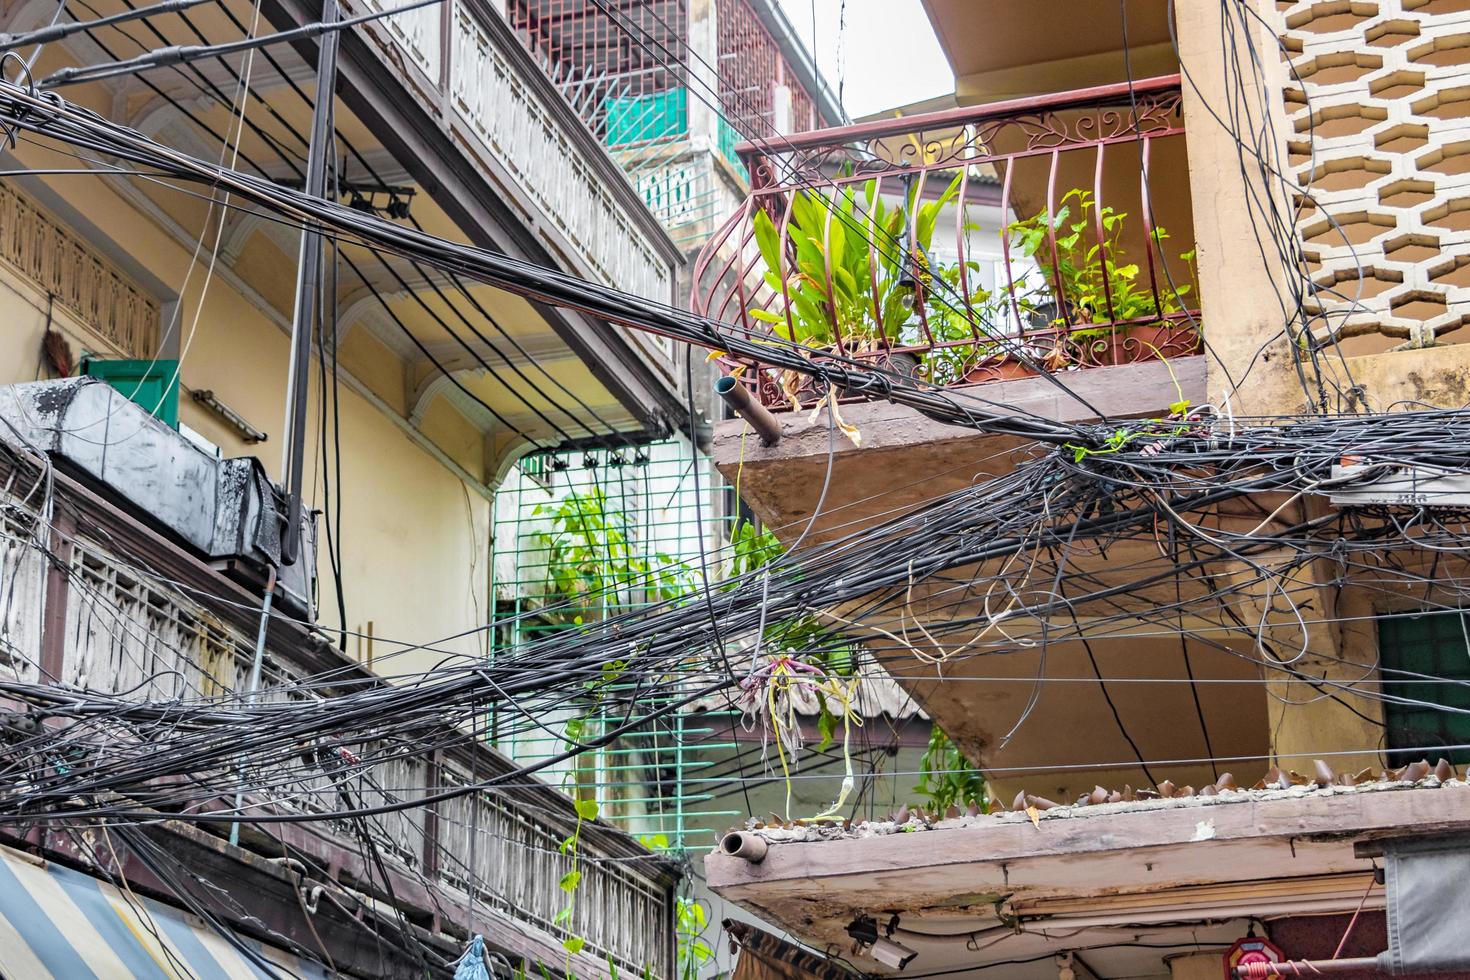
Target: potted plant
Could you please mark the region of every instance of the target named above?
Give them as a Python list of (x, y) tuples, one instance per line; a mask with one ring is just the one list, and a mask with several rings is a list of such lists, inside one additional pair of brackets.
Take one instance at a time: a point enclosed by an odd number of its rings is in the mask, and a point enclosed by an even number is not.
[[(753, 216), (753, 235), (760, 252), (768, 297), (747, 311), (752, 318), (769, 325), (775, 336), (821, 351), (836, 350), (840, 339), (843, 354), (870, 358), (893, 372), (943, 385), (1033, 377), (1046, 354), (1023, 339), (1006, 337), (1015, 313), (1025, 322), (1042, 315), (1049, 324), (1048, 294), (1027, 275), (1004, 289), (964, 291), (965, 273), (979, 274), (979, 263), (934, 263), (930, 251), (940, 213), (957, 198), (961, 176), (957, 174), (938, 199), (919, 203), (911, 186), (903, 206), (889, 206), (879, 194), (877, 181), (845, 186), (833, 194), (810, 189), (792, 192), (788, 215), (779, 223), (765, 209)], [(772, 385), (795, 407), (800, 407), (808, 379), (786, 371)], [(1031, 220), (1037, 242), (1045, 237), (1044, 215)], [(1029, 223), (1018, 221), (1011, 231), (1021, 236)], [(1070, 214), (1070, 204), (1057, 218), (1063, 222)]]
[[(943, 287), (929, 292), (925, 318), (935, 345), (926, 357), (926, 376), (933, 384), (946, 385), (1020, 379), (1037, 375), (1037, 353), (1023, 337), (1007, 336), (1007, 326), (1015, 310), (1025, 317), (1033, 311), (1034, 293), (1024, 276), (1007, 288), (994, 291), (978, 288), (970, 292), (964, 301), (960, 266), (942, 267), (935, 276), (943, 281)], [(965, 263), (971, 274), (979, 273), (979, 264), (972, 261)]]
[[(959, 175), (935, 201), (917, 203), (910, 189), (905, 207), (889, 206), (879, 194), (877, 181), (845, 186), (831, 195), (815, 190), (796, 191), (789, 197), (785, 236), (767, 211), (756, 210), (752, 230), (764, 265), (763, 279), (771, 294), (767, 302), (749, 309), (750, 317), (770, 325), (777, 337), (820, 350), (836, 349), (840, 339), (844, 352), (861, 356), (904, 346), (904, 329), (914, 316), (915, 284), (933, 273), (928, 256), (939, 214), (958, 195)], [(918, 361), (887, 354), (896, 370), (916, 370)], [(907, 215), (913, 214), (913, 228), (907, 226)]]
[[(1122, 242), (1127, 214), (1106, 206), (1096, 211), (1092, 193), (1075, 188), (1064, 195), (1060, 207), (1054, 214), (1046, 210), (1011, 225), (1009, 231), (1021, 255), (1035, 261), (1057, 311), (1050, 323), (1058, 332), (1046, 359), (1052, 366), (1091, 366), (1148, 360), (1197, 350), (1200, 338), (1191, 324), (1181, 323), (1177, 315), (1184, 311), (1183, 299), (1194, 287), (1188, 282), (1158, 293), (1140, 281), (1139, 264), (1127, 260)], [(1157, 248), (1169, 237), (1161, 226), (1151, 231)], [(1193, 262), (1193, 251), (1180, 255), (1188, 264)], [(1095, 230), (1100, 223), (1103, 241), (1095, 241)]]

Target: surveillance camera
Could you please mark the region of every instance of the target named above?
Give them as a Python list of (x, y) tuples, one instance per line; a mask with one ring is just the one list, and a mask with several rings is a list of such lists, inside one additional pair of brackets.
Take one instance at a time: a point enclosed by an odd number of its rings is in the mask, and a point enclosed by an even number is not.
[(880, 937), (873, 943), (871, 954), (878, 962), (894, 970), (901, 970), (916, 957), (917, 952), (889, 938)]

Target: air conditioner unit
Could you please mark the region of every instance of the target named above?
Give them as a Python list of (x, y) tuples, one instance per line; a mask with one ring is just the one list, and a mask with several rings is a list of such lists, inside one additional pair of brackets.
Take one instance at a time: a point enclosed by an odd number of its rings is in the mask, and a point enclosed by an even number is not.
[(283, 491), (269, 481), (259, 460), (253, 457), (223, 459), (206, 451), (101, 380), (85, 377), (0, 386), (0, 416), (5, 422), (0, 438), (22, 441), (30, 449), (47, 453), (67, 472), (79, 478), (236, 579), (256, 588), (263, 582), (268, 566), (278, 567), (279, 596), (292, 614), (314, 621), (316, 586), (316, 512), (303, 514), (302, 553), (292, 566), (280, 567), (280, 545), (286, 510)]

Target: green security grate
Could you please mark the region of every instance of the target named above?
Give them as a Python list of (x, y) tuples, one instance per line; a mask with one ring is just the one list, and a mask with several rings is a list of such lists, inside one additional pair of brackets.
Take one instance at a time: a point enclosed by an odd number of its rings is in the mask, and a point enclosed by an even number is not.
[[(669, 440), (632, 449), (542, 453), (524, 458), (497, 492), (493, 538), (492, 619), (496, 624), (492, 658), (548, 634), (687, 592), (700, 582), (701, 539), (709, 577), (718, 577), (729, 509), (717, 501), (718, 476), (709, 461), (684, 440)], [(662, 718), (598, 751), (542, 771), (543, 777), (577, 798), (598, 800), (602, 816), (670, 849), (710, 844), (713, 840), (691, 840), (713, 832), (690, 827), (693, 820), (739, 816), (734, 810), (717, 810), (709, 792), (696, 792), (698, 774), (730, 753), (728, 716), (681, 712)], [(514, 710), (500, 713), (491, 724), (496, 746), (520, 762), (531, 763), (563, 751), (567, 734), (582, 741), (625, 721), (584, 704), (548, 712), (531, 724)]]
[[(1390, 765), (1400, 766), (1427, 756), (1432, 763), (1438, 754), (1459, 765), (1470, 761), (1470, 749), (1446, 749), (1437, 753), (1423, 748), (1437, 746), (1470, 745), (1470, 714), (1435, 708), (1436, 704), (1463, 712), (1470, 711), (1470, 615), (1456, 611), (1415, 615), (1393, 615), (1378, 618), (1379, 664), (1387, 683), (1385, 692), (1395, 697), (1428, 703), (1424, 705), (1385, 702), (1385, 716)], [(1390, 672), (1396, 670), (1425, 675), (1437, 679), (1421, 681)]]
[(718, 149), (726, 161), (736, 168), (742, 179), (748, 183), (749, 179), (748, 173), (736, 150), (736, 146), (741, 137), (722, 112), (718, 117)]

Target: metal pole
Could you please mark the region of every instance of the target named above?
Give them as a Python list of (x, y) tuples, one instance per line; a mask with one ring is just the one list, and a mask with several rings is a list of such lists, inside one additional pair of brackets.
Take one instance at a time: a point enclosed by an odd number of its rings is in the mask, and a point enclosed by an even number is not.
[(1376, 956), (1327, 960), (1306, 960), (1277, 963), (1253, 963), (1235, 967), (1232, 972), (1234, 977), (1244, 980), (1248, 978), (1267, 978), (1316, 975), (1334, 973), (1354, 973), (1379, 969), (1379, 962)]
[[(312, 333), (319, 305), (322, 254), (320, 233), (309, 223), (302, 231), (292, 332), (292, 351), (287, 395), (289, 439), (285, 464), (288, 497), (287, 522), (282, 541), (281, 564), (294, 565), (300, 550), (302, 495), (305, 460), (307, 402)], [(326, 187), (326, 168), (330, 154), (333, 132), (332, 112), (340, 31), (324, 32), (318, 49), (317, 86), (304, 187), (307, 196), (323, 198)], [(335, 23), (339, 16), (337, 0), (324, 0), (321, 20), (326, 26)]]
[[(259, 687), (266, 644), (268, 627), (276, 579), (276, 569), (272, 566), (269, 571), (251, 669), (247, 680), (246, 695), (247, 701), (253, 701)], [(237, 814), (240, 812), (243, 800), (244, 780), (242, 771), (235, 799), (234, 808)], [(238, 846), (239, 825), (236, 821), (230, 824), (229, 843)]]

